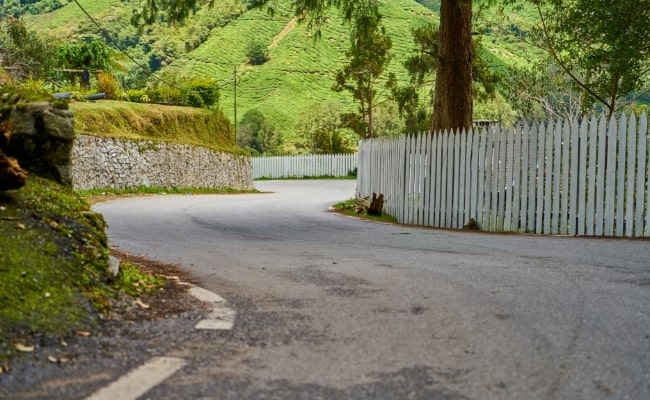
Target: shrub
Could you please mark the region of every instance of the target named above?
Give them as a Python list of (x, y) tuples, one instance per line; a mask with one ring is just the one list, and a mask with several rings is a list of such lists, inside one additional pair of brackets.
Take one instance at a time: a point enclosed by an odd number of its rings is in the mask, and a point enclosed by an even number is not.
[(141, 102), (141, 98), (147, 94), (144, 90), (129, 90), (125, 93), (129, 101), (134, 102)]
[(186, 103), (182, 92), (179, 88), (165, 86), (161, 86), (154, 89), (148, 90), (147, 93), (152, 102), (162, 102), (176, 104)]
[(247, 47), (247, 55), (249, 62), (249, 64), (254, 65), (260, 65), (265, 63), (269, 58), (268, 54), (268, 50), (266, 46), (262, 43), (257, 41), (251, 41)]
[(106, 72), (102, 72), (98, 74), (98, 91), (106, 94), (106, 99), (114, 99), (117, 91), (117, 84), (115, 79), (112, 74)]
[[(188, 98), (188, 103), (200, 107), (204, 106), (209, 107), (218, 103), (219, 97), (219, 93), (217, 87), (218, 84), (216, 80), (195, 78), (185, 84), (185, 89), (189, 91)], [(201, 101), (199, 102), (192, 98), (197, 95)]]
[(194, 107), (202, 107), (205, 105), (203, 99), (198, 92), (189, 92), (187, 99), (188, 104), (189, 104)]

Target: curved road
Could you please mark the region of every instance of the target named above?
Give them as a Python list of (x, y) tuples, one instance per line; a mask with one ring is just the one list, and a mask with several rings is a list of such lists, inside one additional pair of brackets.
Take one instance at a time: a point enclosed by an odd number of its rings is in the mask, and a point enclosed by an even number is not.
[(231, 333), (203, 333), (170, 354), (188, 359), (190, 364), (148, 394), (148, 398), (250, 399), (650, 399), (650, 245), (648, 241), (498, 235), (436, 230), (372, 223), (327, 212), (328, 205), (354, 196), (354, 181), (257, 181), (258, 189), (274, 193), (243, 195), (168, 196), (122, 199), (93, 206), (108, 219), (110, 244), (130, 253), (179, 264), (194, 273), (204, 287), (222, 295), (239, 314)]

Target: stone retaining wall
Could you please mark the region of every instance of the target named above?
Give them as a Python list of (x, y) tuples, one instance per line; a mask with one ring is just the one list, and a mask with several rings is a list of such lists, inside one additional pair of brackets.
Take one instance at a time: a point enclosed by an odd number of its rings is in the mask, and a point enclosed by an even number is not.
[(123, 189), (129, 187), (133, 188), (142, 186), (163, 187), (230, 188), (242, 190), (254, 189), (252, 178), (252, 162), (250, 157), (220, 152), (194, 146), (148, 141), (133, 141), (84, 135), (76, 135), (72, 149), (71, 168), (72, 185), (75, 190), (110, 188)]

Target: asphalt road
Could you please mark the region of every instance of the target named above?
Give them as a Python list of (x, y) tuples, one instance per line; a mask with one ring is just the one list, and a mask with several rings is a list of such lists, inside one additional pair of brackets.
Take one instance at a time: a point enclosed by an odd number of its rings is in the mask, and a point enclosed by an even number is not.
[(122, 199), (93, 206), (108, 219), (110, 243), (124, 251), (182, 265), (198, 277), (204, 287), (223, 296), (238, 313), (232, 332), (204, 333), (176, 345), (165, 355), (187, 359), (187, 365), (148, 393), (146, 398), (163, 399), (650, 399), (650, 241), (502, 235), (434, 230), (368, 222), (327, 212), (329, 204), (354, 196), (354, 181), (272, 181), (255, 183), (265, 194), (210, 196), (165, 196)]

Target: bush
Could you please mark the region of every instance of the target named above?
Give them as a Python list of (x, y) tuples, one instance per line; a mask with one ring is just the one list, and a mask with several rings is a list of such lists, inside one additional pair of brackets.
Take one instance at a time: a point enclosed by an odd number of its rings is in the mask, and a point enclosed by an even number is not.
[(268, 50), (266, 46), (262, 43), (257, 41), (251, 41), (247, 47), (247, 55), (249, 62), (249, 64), (254, 65), (260, 65), (265, 63), (269, 58), (268, 54)]
[[(189, 91), (188, 96), (188, 103), (199, 108), (203, 106), (208, 107), (212, 106), (218, 103), (219, 97), (219, 93), (217, 87), (218, 84), (216, 80), (195, 78), (185, 84), (185, 89)], [(199, 99), (195, 99), (197, 95)]]
[(127, 92), (126, 90), (126, 95), (129, 101), (134, 102), (141, 102), (142, 97), (146, 95), (146, 92), (143, 90), (128, 90)]
[(179, 89), (174, 87), (160, 86), (160, 87), (147, 91), (147, 95), (148, 95), (152, 102), (160, 102), (176, 104), (181, 104), (186, 102), (183, 95), (182, 91)]
[(189, 92), (187, 99), (188, 104), (189, 104), (194, 107), (202, 107), (205, 105), (203, 99), (198, 92)]
[(115, 79), (112, 74), (106, 72), (98, 73), (98, 91), (106, 94), (106, 99), (114, 99), (117, 91), (117, 84)]

